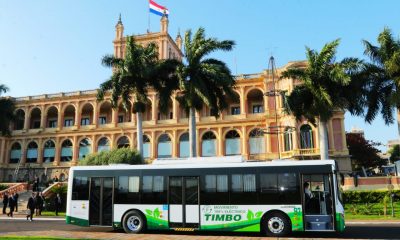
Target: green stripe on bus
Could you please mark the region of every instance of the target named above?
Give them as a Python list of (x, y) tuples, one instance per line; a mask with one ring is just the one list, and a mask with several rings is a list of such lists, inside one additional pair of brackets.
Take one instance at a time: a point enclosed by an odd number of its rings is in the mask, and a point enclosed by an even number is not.
[(66, 216), (66, 223), (68, 224), (72, 224), (82, 226), (89, 226), (89, 221), (84, 219), (76, 218), (77, 217)]
[(343, 232), (345, 228), (345, 223), (343, 215), (339, 213), (336, 213), (336, 224), (337, 228), (336, 226), (337, 229), (336, 230), (340, 232)]

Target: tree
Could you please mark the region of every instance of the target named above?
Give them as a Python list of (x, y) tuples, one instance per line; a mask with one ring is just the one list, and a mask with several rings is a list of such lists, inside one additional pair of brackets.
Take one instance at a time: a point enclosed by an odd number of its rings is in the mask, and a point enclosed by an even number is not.
[(361, 170), (362, 167), (369, 169), (379, 167), (386, 164), (386, 160), (381, 158), (378, 154), (381, 151), (375, 147), (381, 145), (372, 141), (366, 140), (361, 134), (347, 133), (346, 136), (347, 145), (349, 150), (349, 154), (351, 155), (352, 163), (354, 164), (355, 170)]
[(218, 117), (221, 111), (227, 107), (226, 96), (236, 100), (237, 96), (234, 93), (233, 88), (235, 84), (235, 80), (226, 64), (222, 61), (212, 58), (206, 57), (212, 53), (219, 50), (226, 51), (231, 51), (234, 45), (234, 41), (228, 40), (220, 41), (214, 38), (206, 38), (204, 28), (199, 28), (192, 38), (192, 34), (191, 30), (186, 31), (184, 39), (184, 45), (185, 49), (184, 56), (186, 62), (178, 66), (177, 71), (179, 82), (180, 90), (179, 94), (176, 98), (180, 104), (189, 114), (189, 129), (190, 157), (196, 157), (196, 124), (195, 111), (202, 109), (203, 105), (209, 106), (212, 116)]
[[(364, 71), (365, 87), (366, 95), (365, 93), (367, 111), (365, 115), (365, 120), (370, 124), (375, 118), (379, 111), (387, 125), (394, 122), (393, 110), (397, 109), (398, 110), (400, 106), (400, 40), (394, 38), (390, 29), (386, 28), (379, 34), (377, 40), (379, 45), (376, 46), (365, 40), (363, 41), (365, 48), (364, 54), (370, 58), (371, 63), (366, 63)], [(399, 119), (398, 120), (398, 124), (400, 124)]]
[[(6, 135), (10, 134), (10, 124), (14, 118), (14, 114), (15, 106), (14, 102), (10, 99), (6, 98), (0, 98), (0, 131), (1, 135)], [(0, 97), (2, 93), (6, 93), (9, 89), (4, 85), (0, 83)]]
[(123, 107), (127, 110), (132, 94), (134, 99), (133, 111), (136, 115), (137, 121), (137, 149), (141, 156), (143, 156), (143, 141), (142, 118), (142, 113), (145, 112), (146, 105), (149, 101), (147, 97), (149, 88), (152, 88), (159, 93), (159, 108), (161, 112), (165, 112), (168, 108), (168, 101), (174, 90), (178, 89), (178, 81), (175, 74), (178, 61), (172, 59), (162, 60), (158, 60), (158, 49), (155, 43), (151, 43), (146, 46), (136, 44), (134, 37), (127, 37), (126, 53), (124, 59), (117, 58), (111, 55), (107, 55), (103, 57), (102, 62), (104, 66), (113, 68), (113, 73), (110, 79), (101, 84), (97, 96), (98, 100), (103, 100), (107, 91), (111, 91), (111, 100), (113, 108), (117, 108), (119, 99), (122, 99)]
[(390, 148), (388, 152), (390, 155), (390, 160), (392, 163), (399, 160), (400, 158), (400, 145), (394, 145), (391, 149)]
[(328, 159), (328, 147), (327, 124), (328, 120), (332, 117), (335, 111), (343, 111), (348, 110), (353, 114), (359, 114), (362, 108), (357, 97), (361, 92), (357, 89), (359, 83), (352, 78), (360, 72), (361, 61), (354, 58), (346, 58), (339, 62), (335, 62), (336, 50), (339, 44), (339, 39), (326, 44), (319, 53), (306, 47), (307, 66), (303, 68), (296, 67), (288, 69), (282, 73), (282, 78), (292, 78), (301, 80), (302, 84), (295, 87), (288, 97), (285, 106), (286, 112), (295, 116), (298, 121), (305, 118), (316, 126), (316, 119), (318, 119), (319, 136), (321, 159)]
[(121, 164), (132, 164), (130, 165), (140, 164), (143, 160), (142, 156), (135, 150), (132, 150), (128, 148), (122, 148), (118, 149), (113, 149), (109, 151), (102, 151), (98, 153), (94, 153), (87, 155), (83, 160), (79, 161), (79, 165), (98, 165)]

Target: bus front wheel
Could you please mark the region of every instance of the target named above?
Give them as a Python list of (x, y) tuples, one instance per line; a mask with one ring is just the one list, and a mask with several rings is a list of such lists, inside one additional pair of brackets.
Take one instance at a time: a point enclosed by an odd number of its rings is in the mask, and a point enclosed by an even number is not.
[(262, 229), (267, 236), (274, 237), (280, 237), (288, 235), (291, 231), (291, 225), (290, 221), (286, 215), (282, 213), (278, 212), (273, 212), (264, 217), (264, 219), (262, 223)]
[(140, 212), (134, 210), (129, 212), (123, 217), (123, 228), (126, 233), (138, 233), (142, 232), (145, 228), (145, 220), (143, 216)]

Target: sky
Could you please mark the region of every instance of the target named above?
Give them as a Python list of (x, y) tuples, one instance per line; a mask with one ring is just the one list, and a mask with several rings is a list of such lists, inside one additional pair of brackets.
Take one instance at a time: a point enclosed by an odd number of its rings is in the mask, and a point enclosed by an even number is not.
[[(341, 43), (338, 49), (337, 60), (350, 56), (364, 59), (362, 39), (376, 43), (376, 38), (385, 26), (390, 28), (397, 38), (400, 33), (400, 21), (399, 17), (400, 1), (376, 0), (363, 1), (349, 0), (324, 1), (318, 0), (259, 0), (255, 1), (233, 0), (204, 0), (200, 1), (178, 0), (155, 0), (159, 4), (169, 8), (169, 33), (174, 39), (179, 29), (182, 34), (188, 29), (205, 28), (207, 36), (233, 40), (237, 43), (233, 51), (214, 55), (226, 62), (234, 74), (258, 73), (267, 68), (269, 56), (273, 55), (279, 68), (290, 61), (305, 60), (305, 46), (318, 50), (327, 42), (340, 38)], [(121, 12), (126, 35), (146, 33), (150, 22), (150, 31), (157, 32), (160, 28), (159, 16), (148, 13), (148, 0), (34, 0), (0, 0), (0, 84), (6, 84), (11, 90), (6, 94), (15, 97), (83, 90), (95, 89), (111, 74), (111, 70), (100, 65), (101, 57), (114, 51), (112, 41), (115, 36), (115, 25)], [(366, 124), (362, 117), (354, 117), (346, 113), (345, 127), (348, 132), (354, 126), (364, 129), (366, 138), (386, 144), (388, 140), (398, 138), (397, 124), (386, 126), (380, 116), (371, 124)]]

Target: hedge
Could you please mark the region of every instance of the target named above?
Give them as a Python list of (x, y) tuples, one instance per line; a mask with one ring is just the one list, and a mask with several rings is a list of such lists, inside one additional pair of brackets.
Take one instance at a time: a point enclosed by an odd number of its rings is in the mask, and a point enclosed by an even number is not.
[[(389, 195), (390, 191), (347, 191), (343, 192), (343, 199), (345, 204), (375, 203), (380, 203), (382, 202), (384, 197)], [(400, 190), (396, 190), (391, 192), (394, 193), (398, 196), (400, 197)]]
[(102, 151), (98, 153), (93, 153), (88, 155), (83, 159), (79, 161), (79, 165), (98, 165), (119, 164), (132, 164), (130, 165), (140, 164), (143, 162), (143, 158), (140, 155), (136, 150), (132, 150), (128, 148), (121, 148), (119, 149), (113, 149), (109, 151)]

